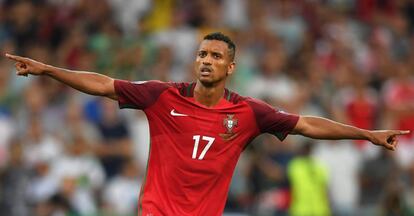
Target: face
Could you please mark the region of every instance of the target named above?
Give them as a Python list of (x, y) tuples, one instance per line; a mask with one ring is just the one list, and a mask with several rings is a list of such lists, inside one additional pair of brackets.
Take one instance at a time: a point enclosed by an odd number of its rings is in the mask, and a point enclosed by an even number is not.
[(227, 76), (232, 74), (234, 70), (235, 64), (229, 55), (229, 51), (227, 43), (222, 41), (214, 40), (203, 40), (200, 45), (195, 63), (195, 69), (197, 78), (203, 85), (210, 86), (220, 83), (224, 83)]

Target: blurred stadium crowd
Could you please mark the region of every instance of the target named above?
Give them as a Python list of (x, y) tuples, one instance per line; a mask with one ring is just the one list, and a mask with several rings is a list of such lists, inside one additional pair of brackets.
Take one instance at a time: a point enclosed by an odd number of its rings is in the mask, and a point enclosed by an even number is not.
[[(191, 81), (195, 52), (202, 36), (213, 31), (221, 31), (231, 36), (237, 44), (237, 70), (228, 87), (246, 96), (258, 97), (288, 112), (322, 116), (367, 129), (395, 129), (414, 130), (414, 1), (406, 0), (139, 0), (0, 0), (0, 53), (12, 53), (27, 56), (59, 67), (103, 73), (115, 78), (133, 80)], [(80, 93), (46, 77), (16, 77), (13, 63), (2, 57), (0, 61), (0, 215), (18, 216), (37, 215), (135, 215), (140, 187), (144, 179), (149, 143), (147, 120), (141, 111), (118, 109), (116, 102)], [(230, 215), (344, 215), (414, 215), (414, 136), (402, 136), (396, 152), (386, 151), (362, 141), (320, 141), (291, 136), (282, 143), (269, 135), (262, 135), (253, 141), (242, 155), (235, 171), (225, 212)]]

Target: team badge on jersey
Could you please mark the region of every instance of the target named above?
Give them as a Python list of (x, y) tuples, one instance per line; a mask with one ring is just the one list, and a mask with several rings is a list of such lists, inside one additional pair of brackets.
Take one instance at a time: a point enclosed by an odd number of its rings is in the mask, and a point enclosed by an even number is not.
[(227, 118), (223, 119), (223, 126), (226, 127), (227, 130), (226, 133), (223, 134), (219, 134), (223, 139), (227, 141), (232, 139), (235, 138), (236, 134), (233, 131), (234, 128), (238, 126), (238, 119), (234, 118), (234, 114), (227, 114)]
[(227, 119), (226, 117), (223, 121), (223, 125), (227, 128), (227, 133), (232, 133), (233, 128), (237, 126), (238, 124), (238, 120), (233, 118), (234, 116), (234, 114), (227, 114)]

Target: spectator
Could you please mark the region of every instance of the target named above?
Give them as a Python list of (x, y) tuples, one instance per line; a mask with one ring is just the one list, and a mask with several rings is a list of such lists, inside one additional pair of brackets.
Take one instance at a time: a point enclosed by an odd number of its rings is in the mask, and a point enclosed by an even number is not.
[(359, 202), (360, 206), (358, 210), (357, 215), (379, 215), (381, 210), (380, 207), (381, 200), (385, 199), (386, 190), (378, 190), (378, 188), (387, 188), (391, 183), (395, 185), (398, 181), (400, 170), (397, 163), (390, 152), (382, 151), (377, 157), (363, 161), (359, 176), (360, 184), (360, 194), (361, 194)]
[(330, 141), (327, 143), (318, 143), (313, 156), (318, 159), (327, 169), (328, 177), (328, 191), (331, 203), (332, 211), (332, 215), (343, 216), (351, 216), (357, 214), (359, 195), (360, 195), (358, 177), (361, 163), (363, 159), (363, 153), (350, 141)]
[(291, 161), (288, 166), (288, 176), (291, 186), (292, 196), (292, 200), (289, 212), (291, 216), (310, 215), (330, 215), (331, 211), (329, 202), (328, 189), (328, 176), (327, 169), (319, 162), (311, 157), (312, 149), (315, 143), (305, 143), (300, 150), (300, 155)]
[(136, 204), (138, 201), (139, 195), (139, 191), (142, 183), (140, 179), (141, 173), (135, 161), (129, 158), (123, 165), (121, 173), (108, 182), (108, 184), (103, 194), (103, 198), (105, 205), (106, 210), (109, 214), (118, 215), (134, 215), (137, 209)]
[[(404, 63), (401, 63), (396, 65), (394, 77), (387, 81), (383, 89), (383, 94), (385, 105), (393, 125), (396, 128), (406, 128), (410, 130), (414, 130), (414, 78), (410, 71), (411, 70), (408, 65)], [(405, 169), (414, 161), (414, 157), (411, 153), (414, 149), (414, 139), (412, 134), (405, 136), (402, 140), (400, 147), (397, 151), (397, 160)]]
[(0, 215), (21, 216), (26, 216), (31, 215), (31, 210), (27, 196), (28, 185), (31, 179), (31, 170), (26, 167), (24, 163), (23, 156), (23, 151), (22, 144), (18, 138), (11, 141), (10, 147), (9, 160), (9, 164), (7, 168), (0, 174), (0, 190), (2, 195), (0, 199)]
[(107, 99), (101, 99), (102, 111), (102, 115), (100, 121), (97, 126), (101, 134), (102, 138), (102, 143), (98, 144), (95, 149), (95, 152), (98, 156), (104, 168), (106, 176), (109, 178), (111, 178), (115, 176), (121, 172), (121, 168), (123, 164), (126, 159), (132, 156), (132, 143), (129, 130), (125, 121), (120, 115), (115, 103), (113, 103)]

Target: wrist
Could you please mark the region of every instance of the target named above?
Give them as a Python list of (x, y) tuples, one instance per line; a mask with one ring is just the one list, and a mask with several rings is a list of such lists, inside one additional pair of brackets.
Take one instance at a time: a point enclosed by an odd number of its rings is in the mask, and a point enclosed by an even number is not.
[(368, 130), (363, 130), (363, 139), (369, 141), (371, 141), (372, 143), (373, 135), (372, 131)]
[(53, 75), (54, 71), (54, 67), (50, 65), (44, 64), (41, 67), (41, 74), (44, 75)]

